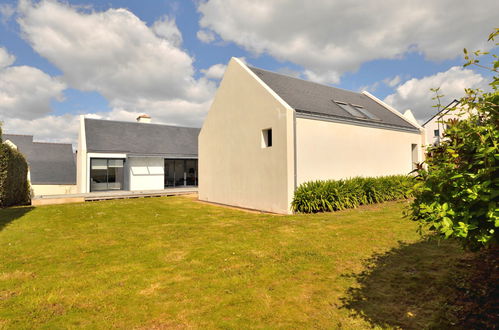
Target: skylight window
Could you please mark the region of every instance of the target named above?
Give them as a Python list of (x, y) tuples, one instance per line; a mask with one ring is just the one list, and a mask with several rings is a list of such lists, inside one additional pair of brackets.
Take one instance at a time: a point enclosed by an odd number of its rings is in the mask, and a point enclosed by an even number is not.
[(349, 104), (345, 102), (337, 101), (332, 100), (334, 102), (344, 110), (351, 115), (357, 118), (366, 119), (376, 120), (380, 120), (379, 118), (360, 105)]
[(368, 118), (374, 120), (380, 120), (379, 118), (370, 112), (366, 109), (360, 106), (353, 105), (357, 110), (361, 112)]
[(357, 118), (367, 118), (365, 115), (356, 108), (347, 103), (335, 101), (337, 102), (335, 103), (348, 113), (353, 116)]

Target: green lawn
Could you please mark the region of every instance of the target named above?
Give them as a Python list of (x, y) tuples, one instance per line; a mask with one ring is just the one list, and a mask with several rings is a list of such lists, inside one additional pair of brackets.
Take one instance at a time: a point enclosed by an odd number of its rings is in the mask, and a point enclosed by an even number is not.
[(414, 224), (401, 216), (407, 202), (397, 202), (326, 214), (285, 216), (252, 213), (200, 203), (187, 196), (98, 202), (28, 208), (0, 209), (0, 328), (75, 328), (216, 328), (349, 328), (390, 327), (418, 328), (441, 323), (447, 283), (455, 265), (466, 257), (455, 245), (421, 242)]

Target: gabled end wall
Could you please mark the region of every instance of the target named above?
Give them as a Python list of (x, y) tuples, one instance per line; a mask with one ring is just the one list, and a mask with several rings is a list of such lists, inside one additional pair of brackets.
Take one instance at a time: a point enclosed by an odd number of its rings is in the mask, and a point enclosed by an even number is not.
[[(199, 136), (199, 200), (271, 212), (289, 214), (295, 186), (294, 157), (294, 110), (257, 77), (246, 65), (234, 57), (229, 63)], [(272, 146), (267, 148), (262, 146), (262, 131), (266, 129), (272, 129)]]

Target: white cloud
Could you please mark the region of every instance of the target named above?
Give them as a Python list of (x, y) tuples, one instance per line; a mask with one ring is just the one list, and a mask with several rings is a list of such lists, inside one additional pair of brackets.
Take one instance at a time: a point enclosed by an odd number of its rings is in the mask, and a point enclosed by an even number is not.
[(226, 69), (226, 65), (224, 64), (216, 64), (214, 65), (213, 65), (207, 69), (202, 69), (201, 71), (205, 76), (206, 77), (210, 79), (221, 79), (224, 74)]
[(0, 4), (0, 15), (2, 23), (4, 24), (14, 15), (15, 11), (15, 7), (9, 4), (3, 3), (4, 4)]
[(0, 118), (17, 118), (32, 119), (39, 118), (50, 113), (52, 111), (50, 102), (54, 100), (63, 100), (63, 95), (62, 93), (66, 86), (59, 79), (50, 76), (36, 68), (28, 66), (13, 66), (0, 69)]
[[(376, 59), (398, 58), (408, 51), (422, 52), (426, 58), (437, 60), (454, 58), (460, 55), (463, 47), (474, 49), (486, 49), (485, 40), (487, 36), (496, 25), (499, 3), (495, 0), (482, 0), (479, 5), (472, 1), (461, 1), (458, 6), (453, 0), (435, 1), (431, 0), (411, 1), (367, 1), (363, 0), (345, 1), (336, 0), (316, 1), (284, 0), (278, 1), (228, 0), (199, 1), (198, 10), (201, 14), (200, 25), (204, 35), (211, 31), (224, 40), (233, 42), (257, 55), (266, 53), (281, 60), (285, 60), (303, 66), (307, 77), (319, 82), (336, 83), (343, 72), (356, 71), (362, 63)], [(216, 39), (213, 36), (205, 41)]]
[(0, 48), (0, 69), (4, 68), (13, 64), (15, 60), (15, 56), (11, 54), (9, 54), (5, 48), (1, 47)]
[(3, 123), (4, 133), (21, 134), (34, 135), (35, 141), (72, 143), (76, 146), (79, 121), (78, 120), (78, 115), (67, 114), (59, 116), (49, 115), (42, 118), (34, 119), (6, 118)]
[(340, 82), (340, 75), (338, 72), (334, 71), (325, 71), (317, 73), (316, 71), (310, 70), (305, 70), (303, 73), (306, 78), (308, 80), (322, 84), (326, 84), (331, 83), (336, 84)]
[(435, 95), (430, 89), (440, 87), (440, 94), (444, 95), (441, 102), (444, 107), (453, 100), (458, 99), (464, 95), (464, 88), (479, 88), (483, 89), (487, 88), (487, 79), (472, 70), (455, 66), (444, 72), (439, 73), (419, 79), (414, 78), (409, 80), (397, 87), (394, 93), (386, 97), (384, 101), (398, 110), (402, 112), (407, 109), (411, 109), (417, 119), (421, 121), (424, 121), (433, 115), (437, 110), (432, 107), (437, 102), (431, 98)]
[(70, 87), (85, 91), (97, 91), (105, 97), (113, 108), (118, 108), (132, 113), (147, 112), (160, 122), (174, 121), (178, 124), (195, 123), (200, 124), (205, 114), (216, 87), (215, 83), (205, 78), (195, 79), (194, 74), (193, 58), (180, 47), (181, 35), (172, 18), (164, 17), (150, 27), (126, 9), (110, 9), (104, 12), (84, 11), (66, 4), (48, 0), (43, 0), (37, 3), (21, 0), (19, 7), (19, 23), (24, 37), (39, 54), (47, 59), (62, 71), (64, 80)]
[(216, 88), (216, 83), (204, 76), (199, 79), (194, 78), (193, 58), (181, 48), (182, 36), (175, 23), (175, 18), (163, 17), (149, 27), (132, 13), (124, 9), (110, 9), (101, 13), (88, 7), (74, 6), (52, 0), (44, 0), (34, 3), (27, 0), (20, 0), (17, 10), (17, 19), (24, 37), (35, 51), (55, 65), (62, 73), (62, 77), (52, 77), (33, 67), (12, 67), (12, 57), (5, 51), (0, 50), (0, 63), (7, 67), (0, 71), (0, 120), (4, 122), (5, 132), (33, 134), (37, 140), (58, 141), (76, 143), (78, 127), (78, 114), (55, 115), (50, 106), (50, 101), (63, 99), (62, 91), (67, 87), (87, 91), (97, 91), (107, 99), (112, 110), (108, 112), (100, 112), (86, 115), (95, 118), (134, 121), (138, 114), (147, 113), (153, 116), (153, 122), (194, 126), (201, 126)]
[(387, 78), (383, 80), (384, 83), (390, 87), (392, 87), (392, 88), (398, 85), (401, 81), (401, 77), (398, 75), (396, 76), (391, 78)]
[(215, 40), (215, 36), (214, 33), (208, 30), (199, 30), (197, 33), (197, 38), (203, 42), (205, 43), (209, 43)]
[(379, 81), (368, 85), (361, 86), (358, 91), (360, 92), (365, 91), (367, 91), (371, 93), (375, 92), (378, 88), (380, 84), (380, 82)]
[(175, 47), (179, 47), (182, 42), (182, 36), (177, 26), (174, 18), (170, 18), (165, 16), (153, 23), (152, 29), (155, 34), (167, 40), (172, 43)]

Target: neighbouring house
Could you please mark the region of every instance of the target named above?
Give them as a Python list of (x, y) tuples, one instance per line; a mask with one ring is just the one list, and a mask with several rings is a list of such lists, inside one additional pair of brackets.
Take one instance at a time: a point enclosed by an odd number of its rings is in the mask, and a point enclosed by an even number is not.
[(235, 57), (229, 63), (199, 135), (199, 200), (279, 213), (291, 213), (290, 205), (297, 186), (307, 181), (327, 179), (338, 179), (359, 176), (366, 177), (409, 173), (423, 157), (424, 131), (422, 127), (406, 118), (396, 110), (367, 92), (358, 93), (315, 83), (247, 66)]
[(145, 114), (137, 118), (137, 122), (128, 122), (92, 119), (81, 116), (79, 133), (77, 157), (77, 172), (78, 192), (83, 193), (98, 191), (125, 190), (133, 191), (144, 190), (161, 190), (167, 187), (185, 187), (198, 185), (198, 140), (199, 128), (171, 126), (151, 123), (151, 118)]
[(29, 169), (28, 176), (34, 196), (48, 195), (69, 194), (77, 192), (76, 179), (76, 168), (72, 145), (64, 143), (33, 142), (33, 135), (2, 134), (4, 142), (16, 149), (24, 155), (28, 163)]
[(422, 125), (425, 129), (426, 133), (426, 144), (438, 145), (442, 139), (446, 126), (442, 121), (452, 119), (457, 119), (458, 117), (456, 112), (450, 111), (459, 104), (459, 100), (453, 100), (444, 108), (432, 117)]

